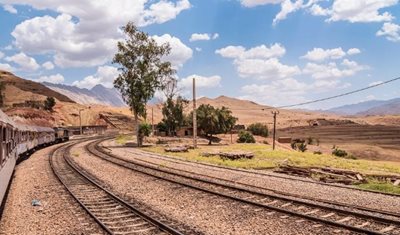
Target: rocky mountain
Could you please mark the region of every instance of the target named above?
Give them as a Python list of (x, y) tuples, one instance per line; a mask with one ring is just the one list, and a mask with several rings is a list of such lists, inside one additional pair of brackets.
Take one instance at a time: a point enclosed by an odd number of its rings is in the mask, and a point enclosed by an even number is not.
[(325, 111), (332, 113), (335, 113), (341, 115), (383, 115), (400, 114), (400, 97), (395, 99), (387, 100), (374, 100), (362, 102), (354, 104), (346, 105), (333, 108)]
[(126, 106), (119, 92), (114, 88), (107, 88), (100, 84), (90, 89), (83, 88), (79, 88), (75, 86), (73, 86), (62, 84), (56, 84), (44, 82), (43, 84), (47, 87), (64, 95), (68, 97), (78, 103), (83, 104), (97, 104), (118, 107), (122, 107)]

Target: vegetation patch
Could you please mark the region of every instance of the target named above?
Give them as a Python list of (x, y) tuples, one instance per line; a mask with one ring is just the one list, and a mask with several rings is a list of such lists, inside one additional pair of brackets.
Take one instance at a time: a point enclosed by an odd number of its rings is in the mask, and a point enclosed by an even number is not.
[(358, 185), (359, 188), (364, 189), (378, 191), (388, 193), (399, 194), (400, 196), (400, 188), (399, 186), (395, 186), (392, 184), (387, 182), (371, 181), (370, 182), (363, 184)]
[(116, 143), (120, 145), (124, 145), (128, 142), (126, 141), (132, 140), (132, 137), (127, 135), (118, 135), (115, 139)]

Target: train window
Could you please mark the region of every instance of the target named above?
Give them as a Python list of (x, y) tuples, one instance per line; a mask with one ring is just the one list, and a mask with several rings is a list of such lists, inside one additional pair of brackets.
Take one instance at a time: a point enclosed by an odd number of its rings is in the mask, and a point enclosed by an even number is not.
[(3, 138), (3, 142), (7, 141), (6, 140), (6, 132), (7, 132), (5, 128), (2, 127)]

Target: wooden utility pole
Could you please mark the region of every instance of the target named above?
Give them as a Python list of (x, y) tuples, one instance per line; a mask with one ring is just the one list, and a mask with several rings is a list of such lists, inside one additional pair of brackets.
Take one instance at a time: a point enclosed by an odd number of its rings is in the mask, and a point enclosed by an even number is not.
[(83, 134), (82, 125), (81, 111), (83, 111), (83, 109), (79, 109), (79, 121), (80, 131), (80, 135), (82, 135)]
[(194, 148), (197, 148), (197, 120), (196, 103), (196, 92), (195, 83), (195, 79), (193, 76), (193, 144)]
[(279, 111), (275, 110), (277, 111), (272, 111), (272, 113), (274, 116), (273, 115), (274, 120), (273, 135), (273, 150), (275, 150), (276, 133), (276, 117), (278, 113), (279, 115)]
[(151, 110), (152, 110), (152, 115), (151, 113), (152, 117), (152, 135), (151, 136), (155, 135), (154, 134), (154, 121), (153, 110), (153, 106)]

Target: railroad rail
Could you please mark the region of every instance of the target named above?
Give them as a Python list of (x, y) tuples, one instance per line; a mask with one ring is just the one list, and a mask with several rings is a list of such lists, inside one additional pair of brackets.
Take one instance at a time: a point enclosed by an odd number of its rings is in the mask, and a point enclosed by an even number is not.
[(94, 155), (112, 163), (156, 178), (176, 184), (205, 192), (237, 201), (266, 209), (271, 211), (275, 211), (324, 224), (342, 228), (355, 232), (369, 234), (400, 234), (400, 217), (387, 216), (374, 211), (360, 211), (353, 208), (342, 208), (335, 205), (329, 205), (316, 202), (312, 202), (280, 195), (258, 192), (242, 187), (206, 179), (197, 178), (193, 176), (171, 171), (159, 166), (154, 166), (136, 161), (123, 159), (104, 150), (99, 144), (102, 140), (95, 141), (86, 146), (87, 151)]
[(182, 233), (162, 222), (152, 217), (115, 195), (111, 192), (100, 185), (92, 178), (75, 164), (71, 161), (70, 148), (80, 142), (76, 142), (59, 148), (52, 153), (49, 159), (52, 170), (59, 180), (73, 197), (87, 212), (107, 233), (116, 235), (139, 234), (165, 234), (182, 235)]

